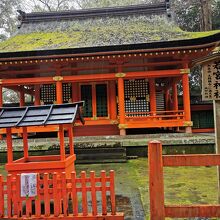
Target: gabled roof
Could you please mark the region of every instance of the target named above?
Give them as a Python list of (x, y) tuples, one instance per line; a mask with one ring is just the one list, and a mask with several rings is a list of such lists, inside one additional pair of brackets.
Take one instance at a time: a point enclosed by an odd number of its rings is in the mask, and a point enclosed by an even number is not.
[(0, 111), (0, 128), (9, 128), (18, 127), (37, 126), (56, 125), (63, 124), (70, 124), (74, 123), (78, 116), (83, 124), (85, 122), (80, 114), (79, 107), (83, 105), (83, 102), (76, 102), (76, 103), (56, 105), (34, 106), (25, 107), (7, 108), (1, 108)]
[(207, 37), (216, 35), (214, 41), (220, 38), (219, 31), (209, 32), (187, 32), (183, 31), (174, 23), (170, 17), (168, 0), (164, 3), (139, 5), (122, 7), (95, 9), (67, 11), (61, 12), (33, 13), (27, 14), (21, 11), (21, 27), (14, 36), (7, 40), (0, 43), (0, 53), (15, 52), (32, 52), (41, 54), (41, 52), (46, 50), (52, 52), (49, 54), (56, 54), (58, 49), (58, 51), (71, 49), (73, 53), (83, 51), (102, 51), (102, 47), (106, 51), (115, 50), (114, 47), (123, 50), (123, 47), (133, 48), (139, 45), (143, 48), (156, 48), (163, 46), (159, 44), (163, 43), (164, 47), (184, 45), (186, 40), (189, 45), (191, 39), (198, 39), (203, 42)]

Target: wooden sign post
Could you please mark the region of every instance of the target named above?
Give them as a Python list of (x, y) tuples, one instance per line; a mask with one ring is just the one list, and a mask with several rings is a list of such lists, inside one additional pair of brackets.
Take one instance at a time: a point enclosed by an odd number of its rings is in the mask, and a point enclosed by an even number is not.
[[(207, 101), (208, 100), (213, 100), (215, 128), (215, 138), (216, 154), (220, 154), (220, 59), (213, 60), (208, 62), (203, 65), (202, 78), (202, 99)], [(218, 200), (220, 204), (220, 168), (219, 165), (217, 169), (218, 179)]]

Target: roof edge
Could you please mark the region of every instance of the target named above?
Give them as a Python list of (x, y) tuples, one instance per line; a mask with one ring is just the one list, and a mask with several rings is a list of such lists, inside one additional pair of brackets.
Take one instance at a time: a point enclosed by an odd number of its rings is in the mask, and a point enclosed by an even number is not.
[(153, 42), (149, 43), (131, 44), (124, 45), (104, 46), (95, 47), (75, 48), (58, 49), (48, 50), (25, 51), (17, 52), (6, 52), (0, 53), (0, 60), (10, 58), (24, 58), (28, 57), (30, 58), (37, 57), (41, 57), (45, 56), (52, 57), (64, 55), (81, 56), (85, 54), (89, 55), (93, 55), (96, 53), (97, 55), (105, 53), (107, 54), (121, 52), (119, 53), (125, 52), (134, 53), (141, 50), (142, 52), (149, 51), (153, 51), (164, 50), (164, 51), (172, 49), (175, 50), (182, 48), (188, 48), (193, 47), (197, 48), (203, 46), (207, 46), (211, 47), (212, 46), (216, 47), (220, 45), (220, 32), (212, 35), (204, 37), (192, 39), (178, 40), (171, 41)]
[(170, 16), (169, 10), (170, 8), (169, 0), (165, 0), (164, 2), (152, 4), (142, 4), (136, 5), (122, 6), (116, 7), (94, 8), (89, 9), (71, 10), (67, 11), (51, 12), (41, 12), (25, 13), (24, 11), (18, 10), (19, 16), (19, 20), (21, 21), (21, 25), (20, 26), (24, 23), (28, 23), (46, 21), (61, 20), (65, 20), (77, 18), (89, 18), (93, 17), (114, 16), (119, 16), (137, 14), (164, 14), (164, 13)]

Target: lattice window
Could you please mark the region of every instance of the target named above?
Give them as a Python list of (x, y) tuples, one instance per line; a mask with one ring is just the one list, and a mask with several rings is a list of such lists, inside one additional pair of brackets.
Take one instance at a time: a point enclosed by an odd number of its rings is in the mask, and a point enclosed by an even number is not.
[(157, 92), (156, 93), (156, 99), (157, 111), (165, 111), (165, 99), (163, 91), (159, 91)]
[(63, 83), (63, 102), (66, 103), (70, 102), (72, 99), (72, 84), (70, 83)]
[(107, 99), (107, 85), (105, 84), (97, 84), (96, 87), (96, 101), (97, 117), (106, 117), (108, 116)]
[(44, 101), (44, 104), (51, 104), (55, 102), (56, 98), (56, 85), (54, 84), (43, 84), (45, 85), (41, 85), (40, 94), (40, 99), (43, 103)]
[(92, 107), (92, 86), (90, 85), (81, 85), (81, 101), (82, 99), (85, 103), (83, 109), (83, 116), (86, 117), (91, 117), (93, 116)]
[(149, 85), (148, 80), (144, 79), (138, 79), (134, 80), (125, 80), (124, 83), (125, 103), (125, 110), (127, 113), (138, 112), (143, 113), (141, 114), (129, 114), (129, 116), (143, 116), (148, 115), (144, 112), (149, 112), (150, 108), (149, 107)]

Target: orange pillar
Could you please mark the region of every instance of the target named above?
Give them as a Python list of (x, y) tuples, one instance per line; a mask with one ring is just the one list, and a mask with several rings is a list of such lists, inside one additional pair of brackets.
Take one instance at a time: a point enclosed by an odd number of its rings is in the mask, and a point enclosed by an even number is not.
[(177, 83), (175, 82), (174, 81), (172, 85), (173, 99), (173, 109), (174, 111), (178, 111), (178, 96)]
[[(191, 121), (191, 116), (190, 99), (190, 93), (189, 82), (189, 78), (188, 73), (184, 73), (182, 77), (183, 93), (183, 101), (185, 116), (186, 124), (187, 124), (190, 126), (186, 126), (186, 133), (192, 133), (192, 127), (190, 125), (192, 124)], [(186, 63), (185, 68), (188, 68), (188, 64), (187, 65)]]
[[(3, 88), (1, 84), (0, 85), (0, 107), (3, 107)], [(0, 136), (0, 140), (4, 139), (3, 138), (1, 134)]]
[(151, 78), (153, 79), (149, 79), (149, 83), (150, 99), (150, 111), (154, 113), (155, 115), (157, 110), (156, 97), (156, 90), (155, 79)]
[(78, 83), (74, 83), (76, 82), (72, 83), (72, 102), (76, 102), (79, 101), (79, 94)]
[(56, 84), (56, 98), (57, 104), (62, 104), (63, 102), (63, 94), (62, 81), (57, 81)]
[(40, 85), (35, 85), (35, 98), (34, 105), (37, 106), (41, 104), (40, 101)]
[(92, 84), (92, 105), (93, 119), (96, 120), (97, 118), (97, 106), (96, 91), (96, 84)]
[(59, 125), (59, 132), (60, 146), (60, 157), (61, 161), (64, 161), (65, 159), (65, 149), (64, 134), (64, 130), (63, 125)]
[(28, 157), (28, 138), (27, 127), (23, 127), (22, 131), (23, 129), (23, 142), (24, 154), (24, 158), (27, 159)]
[(6, 130), (6, 134), (7, 148), (7, 157), (8, 163), (12, 163), (13, 161), (13, 155), (12, 140), (12, 135), (11, 128), (7, 128)]
[(20, 87), (20, 93), (19, 91), (20, 95), (20, 107), (25, 106), (25, 95), (23, 86)]
[(123, 68), (119, 67), (119, 75), (121, 75), (122, 76), (118, 76), (118, 95), (119, 117), (119, 124), (120, 134), (121, 136), (125, 136), (126, 135), (126, 131), (125, 128), (126, 130), (125, 117), (125, 105), (124, 88), (124, 81), (123, 77), (124, 75), (125, 74), (121, 73)]
[(153, 141), (149, 143), (148, 148), (148, 154), (149, 174), (149, 184), (150, 204), (150, 219), (155, 220), (165, 220), (164, 191), (163, 170), (162, 148), (162, 144), (158, 141)]
[(73, 128), (71, 124), (68, 129), (69, 143), (70, 155), (74, 155), (74, 151), (73, 138)]
[(112, 120), (116, 120), (117, 118), (117, 109), (116, 94), (116, 85), (115, 81), (110, 81), (109, 84), (109, 103), (110, 109), (109, 107), (110, 111), (110, 119)]

